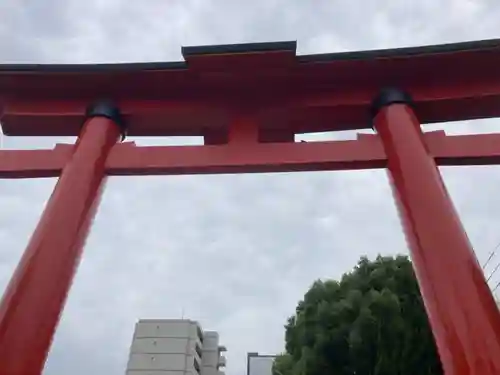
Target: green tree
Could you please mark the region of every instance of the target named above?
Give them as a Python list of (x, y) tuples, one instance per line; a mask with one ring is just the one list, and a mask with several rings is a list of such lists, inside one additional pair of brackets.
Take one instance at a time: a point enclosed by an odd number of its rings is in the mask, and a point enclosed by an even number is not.
[(285, 332), (286, 352), (275, 359), (272, 375), (439, 375), (443, 373), (411, 262), (406, 256), (388, 257), (379, 257), (374, 261), (369, 261), (366, 257), (362, 257), (352, 272), (344, 274), (340, 281), (316, 281), (298, 304), (294, 315), (288, 319)]

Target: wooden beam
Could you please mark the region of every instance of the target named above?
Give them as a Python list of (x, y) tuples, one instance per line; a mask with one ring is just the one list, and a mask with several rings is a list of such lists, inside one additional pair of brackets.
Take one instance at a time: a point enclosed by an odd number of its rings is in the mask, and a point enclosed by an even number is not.
[(58, 177), (63, 167), (69, 159), (74, 146), (72, 145), (57, 144), (54, 149), (38, 150), (0, 150), (0, 178), (12, 179), (31, 178)]
[(327, 142), (264, 144), (259, 143), (239, 145), (195, 146), (178, 146), (138, 147), (131, 144), (114, 147), (108, 159), (107, 168), (109, 175), (153, 175), (245, 173), (283, 172), (302, 171), (337, 170), (380, 168), (385, 166), (385, 155), (378, 139), (374, 138), (351, 141), (337, 141)]
[[(376, 169), (386, 167), (386, 155), (377, 135), (360, 134), (356, 140), (319, 142), (283, 143), (258, 143), (221, 145), (187, 146), (137, 146), (131, 141), (114, 146), (106, 162), (107, 174), (117, 176), (248, 173), (288, 172), (305, 171)], [(425, 141), (431, 153), (435, 156), (437, 164), (441, 166), (486, 165), (500, 165), (500, 134), (485, 134), (448, 136), (442, 131), (425, 133)], [(16, 179), (24, 178), (57, 177), (68, 160), (74, 146), (59, 144), (53, 150), (0, 150), (0, 178)]]

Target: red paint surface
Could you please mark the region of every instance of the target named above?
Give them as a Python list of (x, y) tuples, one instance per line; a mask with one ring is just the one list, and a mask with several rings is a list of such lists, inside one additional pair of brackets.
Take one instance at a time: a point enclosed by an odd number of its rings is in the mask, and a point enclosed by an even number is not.
[(418, 120), (407, 105), (395, 104), (382, 109), (376, 117), (374, 125), (380, 136), (387, 154), (388, 166), (416, 273), (446, 375), (500, 375), (500, 314), (468, 239), (448, 194), (434, 160), (425, 144)]
[(75, 145), (63, 144), (59, 144), (53, 149), (31, 150), (0, 150), (0, 178), (28, 178), (59, 177), (63, 168), (70, 159)]
[(127, 70), (124, 64), (108, 70), (92, 70), (92, 66), (67, 72), (27, 70), (23, 71), (0, 71), (0, 101), (5, 106), (2, 124), (4, 133), (10, 135), (56, 136), (77, 135), (89, 100), (100, 97), (109, 97), (117, 101), (128, 125), (130, 136), (165, 136), (176, 135), (213, 137), (212, 134), (227, 133), (234, 108), (243, 103), (258, 108), (256, 120), (261, 133), (281, 131), (298, 133), (366, 128), (370, 126), (369, 108), (373, 96), (383, 87), (390, 86), (399, 87), (411, 93), (422, 123), (450, 121), (500, 116), (500, 40), (496, 46), (443, 53), (431, 52), (401, 55), (389, 52), (380, 53), (375, 57), (341, 58), (325, 61), (303, 61), (291, 52), (236, 53), (189, 56), (186, 69)]
[[(157, 146), (137, 147), (133, 142), (114, 145), (106, 162), (106, 174), (111, 175), (129, 176), (138, 175), (167, 175), (190, 174), (289, 172), (300, 171), (348, 170), (386, 168), (387, 158), (379, 138), (374, 135), (360, 134), (357, 140), (301, 143), (257, 143), (248, 142), (244, 150), (240, 144), (199, 146)], [(487, 134), (447, 136), (442, 132), (424, 133), (425, 144), (438, 165), (449, 166), (474, 165), (500, 165), (500, 134)], [(0, 178), (22, 178), (57, 177), (70, 158), (74, 145), (61, 145), (52, 150), (0, 150)]]
[(72, 154), (65, 167), (36, 229), (0, 303), (0, 375), (40, 375), (63, 307), (81, 256), (82, 249), (90, 227), (98, 202), (105, 173), (105, 163), (107, 155), (119, 137), (119, 129), (113, 122), (104, 118), (93, 118), (86, 122)]

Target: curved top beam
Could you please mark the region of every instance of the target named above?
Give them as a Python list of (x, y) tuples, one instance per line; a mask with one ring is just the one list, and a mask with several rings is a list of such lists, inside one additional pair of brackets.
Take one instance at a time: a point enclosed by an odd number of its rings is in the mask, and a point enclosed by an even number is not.
[(422, 123), (452, 121), (500, 116), (500, 69), (500, 39), (422, 47), (296, 56), (296, 42), (263, 43), (183, 48), (184, 62), (176, 62), (76, 65), (54, 65), (12, 64), (0, 65), (0, 101), (4, 105), (2, 123), (6, 135), (76, 135), (84, 115), (84, 109), (89, 102), (99, 98), (111, 98), (118, 102), (130, 127), (129, 134), (133, 136), (206, 135), (211, 132), (226, 133), (228, 120), (234, 112), (251, 109), (258, 118), (261, 131), (283, 131), (295, 133), (366, 128), (370, 126), (370, 104), (373, 97), (383, 86), (395, 86), (409, 92), (414, 99), (416, 110)]

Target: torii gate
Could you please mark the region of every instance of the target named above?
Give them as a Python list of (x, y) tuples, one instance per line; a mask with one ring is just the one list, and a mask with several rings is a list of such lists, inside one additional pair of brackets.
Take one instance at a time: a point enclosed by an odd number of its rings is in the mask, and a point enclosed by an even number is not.
[[(75, 145), (57, 145), (53, 150), (0, 150), (0, 178), (60, 177), (38, 225), (0, 303), (0, 374), (5, 375), (37, 375), (41, 372), (97, 206), (106, 175), (156, 175), (306, 171), (387, 168), (434, 336), (446, 375), (500, 375), (500, 314), (436, 166), (500, 164), (500, 134), (448, 136), (443, 132), (422, 133), (420, 124), (494, 117), (500, 117), (500, 39), (438, 46), (360, 52), (297, 56), (295, 42), (266, 43), (182, 48), (185, 62), (89, 65), (0, 65), (0, 109), (3, 133), (14, 136), (79, 136)], [(204, 136), (203, 146), (138, 147), (133, 143), (118, 143), (126, 136)], [(356, 140), (303, 143), (294, 143), (294, 134), (367, 128), (373, 126), (378, 135), (360, 135)]]

